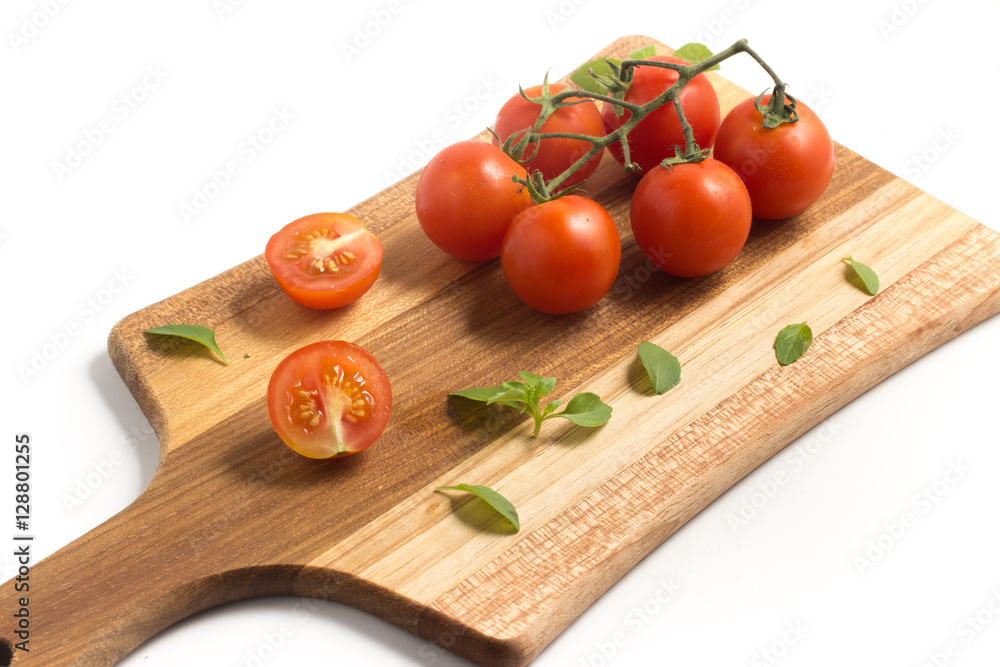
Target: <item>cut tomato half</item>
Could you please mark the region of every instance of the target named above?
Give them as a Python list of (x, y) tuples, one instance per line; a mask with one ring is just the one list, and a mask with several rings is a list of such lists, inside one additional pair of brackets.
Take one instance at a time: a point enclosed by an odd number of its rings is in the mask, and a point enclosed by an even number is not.
[(302, 305), (319, 309), (337, 308), (354, 302), (369, 290), (378, 276), (381, 267), (383, 250), (380, 241), (353, 216), (340, 213), (318, 213), (295, 220), (273, 235), (266, 246), (265, 257), (271, 271), (282, 290), (291, 298)]
[(322, 341), (297, 349), (279, 363), (272, 374), (267, 391), (267, 409), (272, 426), (283, 442), (296, 452), (310, 458), (323, 459), (346, 456), (367, 448), (381, 435), (388, 422), (392, 400), (391, 388), (387, 375), (371, 354), (356, 344), (343, 341)]

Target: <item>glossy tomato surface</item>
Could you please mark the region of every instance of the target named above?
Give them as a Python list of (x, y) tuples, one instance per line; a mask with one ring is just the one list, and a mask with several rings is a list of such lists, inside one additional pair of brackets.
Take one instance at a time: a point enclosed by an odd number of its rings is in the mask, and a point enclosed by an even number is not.
[[(559, 175), (590, 151), (593, 145), (585, 140), (566, 138), (548, 138), (527, 146), (523, 156), (534, 156), (524, 165), (529, 172), (535, 170), (540, 171), (547, 181)], [(593, 101), (573, 97), (566, 100), (575, 104), (557, 109), (540, 128), (539, 133), (571, 133), (599, 137), (604, 135), (604, 124), (600, 110)], [(532, 128), (538, 118), (541, 107), (518, 94), (511, 97), (499, 111), (494, 126), (494, 130), (501, 142), (516, 134), (515, 141)], [(560, 186), (565, 187), (582, 182), (596, 171), (603, 153), (603, 149), (589, 160)], [(523, 91), (528, 97), (537, 98), (542, 94), (542, 85), (529, 87)], [(549, 84), (551, 94), (557, 94), (568, 87), (564, 84)]]
[[(831, 180), (834, 168), (834, 147), (830, 134), (818, 116), (804, 103), (796, 102), (798, 122), (784, 123), (770, 129), (763, 127), (763, 117), (754, 104), (754, 99), (748, 99), (737, 105), (726, 117), (719, 130), (713, 156), (730, 166), (745, 183), (753, 203), (754, 215), (759, 218), (776, 220), (791, 217), (804, 211), (821, 197)], [(766, 106), (771, 97), (766, 94), (761, 103)]]
[(305, 306), (321, 309), (337, 308), (354, 302), (369, 290), (377, 279), (381, 268), (383, 251), (381, 242), (353, 216), (341, 213), (318, 213), (295, 220), (273, 235), (266, 246), (265, 257), (271, 271), (282, 290), (292, 299)]
[(514, 219), (504, 239), (501, 262), (508, 283), (517, 296), (529, 306), (549, 314), (565, 314), (581, 311), (594, 305), (607, 294), (616, 279), (621, 257), (621, 244), (616, 226), (606, 210), (591, 199), (575, 195), (568, 195), (525, 210)]
[(367, 448), (380, 436), (388, 422), (392, 401), (391, 387), (387, 375), (371, 354), (356, 344), (337, 340), (317, 342), (298, 349), (287, 356), (274, 370), (267, 389), (267, 409), (272, 426), (283, 442), (295, 451), (309, 458), (322, 459), (346, 456)]
[(504, 235), (513, 217), (532, 204), (527, 188), (511, 180), (514, 175), (526, 180), (526, 170), (496, 146), (482, 141), (468, 140), (447, 146), (431, 159), (419, 178), (415, 194), (416, 215), (424, 232), (433, 243), (446, 252), (461, 259), (482, 261), (498, 256)]
[(651, 263), (671, 275), (686, 277), (705, 275), (723, 268), (739, 254), (747, 239), (752, 219), (750, 198), (741, 180), (728, 166), (710, 158), (697, 163), (674, 165), (670, 170), (657, 166), (642, 177), (633, 194), (630, 211), (631, 226), (637, 243)]
[[(683, 152), (686, 142), (679, 118), (672, 103), (668, 103), (651, 113), (630, 131), (627, 136), (631, 160), (639, 165), (643, 171), (649, 171), (665, 158), (675, 156), (675, 145)], [(680, 92), (679, 98), (685, 117), (692, 128), (695, 140), (700, 148), (707, 149), (712, 146), (720, 125), (721, 114), (717, 95), (708, 77), (703, 73), (693, 78)], [(637, 66), (634, 70), (634, 77), (624, 99), (635, 104), (645, 104), (663, 93), (679, 79), (675, 70), (652, 66)], [(607, 134), (625, 123), (631, 116), (630, 111), (623, 111), (620, 117), (616, 115), (613, 105), (605, 104), (602, 113)], [(615, 142), (607, 148), (619, 162), (625, 164), (620, 142)], [(654, 56), (648, 60), (684, 64), (688, 62), (672, 56)]]

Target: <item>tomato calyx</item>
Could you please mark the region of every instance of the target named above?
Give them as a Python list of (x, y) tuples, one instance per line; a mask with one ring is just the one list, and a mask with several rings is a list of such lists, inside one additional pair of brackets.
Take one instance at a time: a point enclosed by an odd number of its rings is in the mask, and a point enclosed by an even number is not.
[(682, 150), (680, 146), (674, 146), (675, 150), (674, 156), (666, 158), (658, 165), (670, 171), (675, 165), (686, 164), (691, 164), (701, 162), (709, 158), (711, 152), (710, 149), (699, 149), (695, 143), (692, 149)]
[[(784, 91), (785, 86), (783, 84), (775, 86), (775, 94), (771, 95), (769, 102), (764, 105), (763, 98), (770, 92), (766, 90), (756, 97), (753, 105), (763, 118), (763, 127), (767, 129), (773, 129), (785, 123), (792, 124), (799, 120), (798, 114), (796, 110), (797, 100), (791, 95)], [(788, 100), (782, 104), (782, 99)]]

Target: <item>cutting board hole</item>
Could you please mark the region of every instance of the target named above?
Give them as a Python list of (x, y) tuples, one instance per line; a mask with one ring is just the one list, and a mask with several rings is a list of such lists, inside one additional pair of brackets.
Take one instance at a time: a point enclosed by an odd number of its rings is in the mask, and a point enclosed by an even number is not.
[(8, 667), (11, 665), (13, 658), (13, 648), (11, 642), (5, 639), (0, 639), (0, 667)]

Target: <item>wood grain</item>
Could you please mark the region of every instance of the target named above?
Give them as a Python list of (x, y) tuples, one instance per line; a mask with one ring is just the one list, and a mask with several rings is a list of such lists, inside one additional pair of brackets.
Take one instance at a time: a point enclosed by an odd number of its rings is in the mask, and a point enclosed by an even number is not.
[[(635, 563), (742, 477), (823, 418), (916, 358), (1000, 309), (1000, 236), (838, 144), (834, 179), (826, 195), (806, 213), (783, 223), (755, 222), (748, 245), (734, 264), (711, 276), (683, 281), (649, 269), (628, 228), (628, 198), (638, 179), (624, 176), (607, 155), (587, 189), (615, 218), (623, 238), (622, 267), (612, 293), (587, 313), (553, 318), (530, 310), (508, 291), (497, 263), (464, 263), (439, 252), (422, 234), (412, 211), (416, 174), (351, 209), (383, 240), (386, 261), (376, 287), (358, 303), (336, 312), (310, 311), (280, 293), (260, 256), (122, 320), (109, 336), (109, 354), (161, 439), (161, 461), (150, 485), (129, 508), (32, 568), (32, 652), (17, 653), (13, 665), (110, 665), (157, 632), (200, 609), (252, 596), (296, 594), (352, 604), (484, 665), (524, 665)], [(375, 447), (345, 460), (318, 462), (294, 455), (275, 436), (267, 420), (263, 394), (274, 364), (300, 345), (327, 338), (352, 340), (374, 353), (391, 378), (395, 403), (389, 426)], [(556, 395), (594, 390), (615, 408), (610, 425), (594, 430), (550, 423), (537, 441), (516, 413), (447, 398), (451, 390), (509, 380), (520, 369), (559, 377)], [(683, 382), (664, 396), (651, 397), (634, 350), (645, 339), (671, 349), (683, 363)], [(523, 521), (515, 535), (470, 499), (433, 492), (436, 484), (487, 483), (515, 502)], [(210, 325), (235, 363), (225, 368), (202, 348), (143, 336), (145, 328), (177, 321)], [(778, 367), (771, 345), (781, 326), (807, 320), (817, 336), (807, 355), (789, 367)], [(877, 268), (884, 290), (873, 299), (850, 284), (842, 257), (853, 255)], [(724, 112), (748, 94), (713, 74)], [(600, 53), (621, 55), (651, 39), (621, 39)], [(11, 582), (0, 591), (0, 609), (15, 608)], [(0, 638), (16, 641), (10, 615), (4, 612)]]

